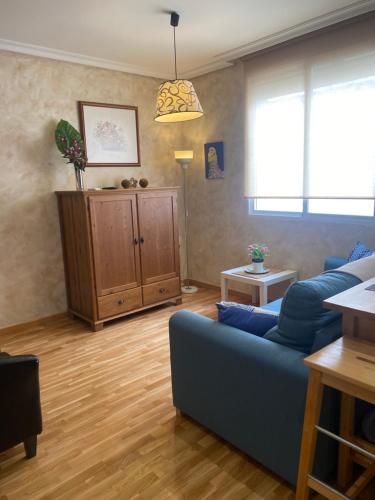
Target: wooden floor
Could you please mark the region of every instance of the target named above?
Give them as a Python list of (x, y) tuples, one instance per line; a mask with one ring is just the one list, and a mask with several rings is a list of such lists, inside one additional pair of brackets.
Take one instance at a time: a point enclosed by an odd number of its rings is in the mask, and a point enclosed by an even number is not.
[(149, 499), (293, 499), (294, 492), (287, 484), (247, 457), (186, 417), (176, 417), (171, 398), (168, 333), (168, 319), (177, 309), (186, 308), (214, 317), (218, 292), (211, 290), (200, 290), (195, 296), (184, 296), (184, 305), (163, 307), (113, 323), (96, 333), (91, 332), (84, 323), (64, 317), (18, 332), (0, 333), (0, 349), (14, 354), (33, 353), (40, 357), (41, 392), (44, 423), (44, 431), (40, 437), (37, 459), (25, 460), (22, 445), (0, 454), (0, 499)]

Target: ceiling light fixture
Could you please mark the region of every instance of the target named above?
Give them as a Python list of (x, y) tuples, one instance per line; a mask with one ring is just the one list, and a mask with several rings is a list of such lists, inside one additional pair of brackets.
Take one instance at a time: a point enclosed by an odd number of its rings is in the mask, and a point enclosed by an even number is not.
[(157, 98), (155, 121), (160, 122), (175, 122), (191, 120), (203, 116), (203, 110), (200, 103), (192, 83), (188, 80), (178, 79), (177, 72), (176, 39), (175, 30), (179, 22), (179, 16), (176, 12), (172, 12), (170, 23), (173, 27), (175, 79), (166, 81), (159, 86)]

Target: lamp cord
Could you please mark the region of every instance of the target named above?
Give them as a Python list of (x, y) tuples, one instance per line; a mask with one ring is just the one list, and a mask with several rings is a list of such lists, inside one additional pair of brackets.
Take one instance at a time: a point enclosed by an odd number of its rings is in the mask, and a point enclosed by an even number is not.
[(176, 47), (176, 41), (175, 26), (173, 26), (174, 44), (174, 57), (175, 75), (175, 80), (177, 80), (177, 64)]

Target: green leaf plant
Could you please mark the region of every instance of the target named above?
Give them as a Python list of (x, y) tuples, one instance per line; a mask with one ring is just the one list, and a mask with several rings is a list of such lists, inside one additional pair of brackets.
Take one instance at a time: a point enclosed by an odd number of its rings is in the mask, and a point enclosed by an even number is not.
[(79, 132), (68, 122), (62, 119), (61, 119), (58, 124), (55, 131), (55, 140), (57, 147), (62, 154), (64, 158), (68, 159), (68, 164), (73, 163), (75, 168), (84, 171), (87, 163), (86, 152), (84, 142)]

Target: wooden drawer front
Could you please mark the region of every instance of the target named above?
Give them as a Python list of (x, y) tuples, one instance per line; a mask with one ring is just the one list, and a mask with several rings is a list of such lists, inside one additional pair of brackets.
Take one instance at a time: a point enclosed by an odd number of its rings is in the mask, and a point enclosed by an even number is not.
[(142, 307), (142, 292), (140, 287), (138, 288), (122, 292), (114, 293), (109, 295), (103, 296), (98, 298), (98, 314), (100, 319), (121, 314), (121, 313), (125, 312)]
[(164, 280), (153, 284), (143, 286), (143, 301), (144, 305), (148, 305), (154, 303), (160, 302), (165, 299), (181, 295), (180, 282), (179, 278), (173, 278), (168, 280)]

